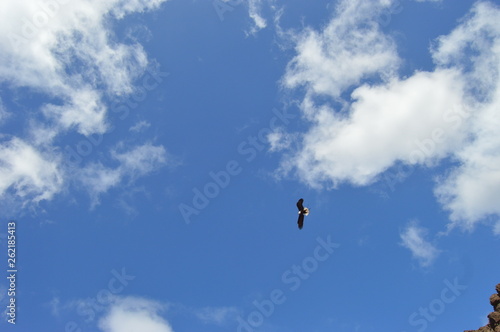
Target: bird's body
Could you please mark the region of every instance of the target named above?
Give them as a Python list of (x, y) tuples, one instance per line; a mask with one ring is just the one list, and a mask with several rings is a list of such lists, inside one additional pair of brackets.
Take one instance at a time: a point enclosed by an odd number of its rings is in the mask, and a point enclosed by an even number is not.
[(303, 206), (303, 201), (304, 201), (301, 197), (296, 204), (296, 205), (299, 211), (298, 212), (299, 215), (297, 223), (298, 223), (298, 228), (301, 229), (303, 228), (304, 216), (305, 216), (309, 214), (309, 210), (308, 208)]

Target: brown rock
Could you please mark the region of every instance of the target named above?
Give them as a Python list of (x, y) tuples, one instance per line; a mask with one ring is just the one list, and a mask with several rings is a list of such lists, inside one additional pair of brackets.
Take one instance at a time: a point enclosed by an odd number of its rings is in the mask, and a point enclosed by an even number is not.
[(500, 324), (500, 312), (493, 312), (488, 315), (489, 323), (491, 327), (495, 327)]
[(495, 307), (500, 303), (500, 295), (498, 294), (493, 294), (490, 298), (490, 304)]
[(494, 308), (495, 311), (490, 313), (488, 316), (489, 323), (485, 326), (480, 328), (477, 330), (467, 330), (463, 332), (500, 332), (500, 284), (497, 284), (496, 287), (497, 294), (490, 295), (490, 303)]
[(463, 332), (497, 332), (497, 331), (491, 328), (487, 325), (483, 327), (482, 327), (477, 330), (467, 330)]
[(478, 331), (477, 329), (477, 332), (496, 332), (493, 329), (488, 326), (483, 326), (485, 327), (481, 327)]

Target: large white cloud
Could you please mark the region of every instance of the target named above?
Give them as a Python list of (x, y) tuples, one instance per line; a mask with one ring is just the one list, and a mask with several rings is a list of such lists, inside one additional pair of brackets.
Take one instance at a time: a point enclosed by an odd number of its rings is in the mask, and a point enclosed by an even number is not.
[[(283, 77), (285, 88), (305, 87), (305, 91), (301, 106), (304, 115), (312, 125), (303, 135), (299, 151), (284, 158), (281, 169), (286, 172), (297, 172), (302, 180), (312, 186), (335, 186), (343, 181), (362, 186), (372, 183), (386, 170), (398, 163), (409, 165), (433, 166), (447, 156), (461, 165), (439, 181), (436, 193), (443, 206), (450, 211), (453, 224), (469, 227), (488, 215), (500, 215), (500, 209), (496, 203), (500, 198), (500, 100), (500, 28), (497, 23), (500, 19), (500, 11), (497, 5), (487, 2), (478, 2), (453, 32), (437, 39), (432, 48), (435, 70), (426, 72), (418, 71), (408, 77), (400, 78), (394, 70), (400, 61), (392, 41), (379, 30), (376, 16), (384, 6), (391, 6), (391, 0), (366, 3), (342, 1), (338, 7), (335, 16), (323, 30), (317, 31), (307, 28), (297, 39), (296, 56), (291, 60)], [(364, 79), (378, 76), (383, 80), (378, 83), (368, 83)], [(325, 95), (345, 106), (335, 109), (338, 104), (325, 101)], [(342, 94), (352, 88), (351, 99), (342, 99)]]
[[(102, 134), (109, 128), (106, 119), (107, 106), (105, 100), (134, 92), (134, 80), (143, 74), (148, 64), (147, 54), (139, 43), (126, 44), (117, 40), (111, 28), (114, 21), (122, 19), (125, 15), (157, 9), (165, 0), (19, 0), (19, 1), (0, 1), (0, 83), (15, 93), (30, 93), (40, 97), (30, 104), (31, 113), (24, 120), (25, 132), (5, 137), (0, 144), (0, 162), (2, 174), (0, 178), (0, 195), (11, 194), (15, 197), (22, 197), (23, 203), (50, 199), (60, 190), (65, 179), (60, 157), (56, 153), (55, 138), (72, 131), (83, 135)], [(8, 126), (9, 114), (15, 114), (15, 109), (8, 109), (0, 103), (0, 124)], [(112, 173), (101, 173), (110, 183), (113, 178)]]
[(303, 150), (295, 156), (294, 166), (304, 180), (312, 186), (318, 186), (321, 182), (331, 181), (335, 187), (339, 182), (347, 181), (357, 185), (365, 185), (374, 181), (378, 175), (393, 165), (396, 159), (409, 164), (431, 164), (436, 158), (445, 156), (456, 148), (464, 136), (463, 126), (465, 122), (460, 120), (460, 116), (465, 117), (467, 113), (462, 106), (460, 97), (462, 88), (456, 72), (449, 70), (444, 70), (431, 73), (420, 72), (405, 80), (395, 79), (386, 85), (376, 86), (363, 85), (351, 93), (354, 100), (349, 109), (350, 116), (336, 113), (327, 107), (318, 108), (309, 101), (302, 104), (306, 113), (313, 114), (314, 124), (304, 137)]

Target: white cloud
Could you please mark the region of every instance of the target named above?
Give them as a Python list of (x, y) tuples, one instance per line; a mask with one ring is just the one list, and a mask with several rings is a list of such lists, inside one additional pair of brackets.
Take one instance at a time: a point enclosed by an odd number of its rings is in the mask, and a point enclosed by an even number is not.
[(104, 332), (135, 332), (139, 331), (156, 332), (173, 332), (171, 325), (160, 314), (165, 308), (163, 305), (157, 302), (145, 299), (132, 297), (117, 298), (111, 305), (106, 315), (100, 319), (98, 325), (100, 330)]
[(91, 199), (91, 206), (93, 207), (98, 204), (100, 195), (106, 192), (110, 189), (120, 184), (127, 178), (130, 184), (140, 177), (145, 176), (154, 171), (168, 164), (166, 149), (162, 146), (155, 146), (149, 143), (121, 152), (113, 151), (111, 154), (113, 159), (120, 162), (120, 166), (113, 168), (104, 166), (102, 163), (93, 163), (81, 169), (77, 177), (79, 182), (86, 188), (90, 195)]
[[(439, 180), (435, 195), (448, 211), (453, 224), (469, 228), (482, 219), (492, 215), (500, 216), (500, 209), (497, 203), (500, 198), (500, 111), (500, 28), (497, 23), (500, 19), (499, 6), (489, 2), (478, 2), (471, 11), (450, 34), (438, 38), (431, 49), (436, 69), (427, 72), (418, 71), (406, 78), (399, 78), (395, 70), (400, 62), (393, 42), (380, 31), (376, 22), (379, 9), (391, 5), (391, 1), (377, 2), (342, 1), (336, 10), (336, 15), (322, 31), (315, 31), (308, 28), (297, 39), (296, 56), (291, 60), (283, 77), (285, 88), (306, 87), (300, 109), (311, 125), (301, 138), (301, 145), (297, 152), (284, 157), (281, 168), (285, 173), (296, 172), (304, 182), (314, 187), (329, 186), (334, 187), (343, 182), (359, 185), (367, 185), (377, 180), (382, 173), (398, 163), (430, 167), (449, 157), (460, 165)], [(368, 84), (365, 79), (374, 76), (382, 77), (381, 82)], [(349, 101), (343, 94), (353, 88)], [(323, 97), (332, 97), (334, 102)]]
[(63, 174), (59, 168), (57, 157), (53, 156), (48, 150), (43, 153), (24, 141), (14, 137), (12, 140), (4, 142), (0, 145), (0, 197), (5, 196), (10, 188), (14, 195), (24, 200), (38, 202), (42, 200), (50, 199), (58, 192), (62, 189), (63, 181)]
[(393, 40), (382, 33), (376, 19), (378, 15), (392, 6), (392, 1), (378, 1), (344, 0), (338, 4), (335, 16), (322, 31), (317, 31), (307, 27), (302, 33), (295, 37), (297, 41), (295, 47), (297, 54), (289, 63), (282, 83), (288, 88), (294, 88), (304, 86), (309, 93), (339, 97), (344, 90), (358, 83), (364, 78), (372, 76), (388, 76), (399, 66), (399, 60)]
[(419, 264), (423, 267), (426, 267), (432, 264), (439, 254), (439, 250), (434, 247), (429, 241), (425, 239), (428, 233), (427, 229), (418, 226), (417, 222), (410, 222), (400, 235), (402, 241), (401, 245), (405, 247), (411, 251), (413, 257), (418, 260)]

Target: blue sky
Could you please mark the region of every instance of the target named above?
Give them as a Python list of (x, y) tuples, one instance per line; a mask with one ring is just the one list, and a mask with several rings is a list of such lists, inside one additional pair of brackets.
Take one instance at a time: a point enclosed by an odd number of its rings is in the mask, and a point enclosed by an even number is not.
[[(495, 1), (338, 0), (322, 1), (235, 0), (227, 1), (134, 0), (7, 1), (0, 3), (0, 238), (3, 275), (7, 276), (8, 221), (17, 220), (16, 325), (9, 323), (7, 313), (0, 321), (1, 331), (177, 332), (218, 331), (252, 332), (335, 331), (460, 331), (485, 325), (492, 293), (500, 271), (494, 260), (500, 237), (500, 78), (500, 8)], [(295, 202), (302, 197), (311, 211), (302, 230), (297, 230)], [(10, 300), (8, 278), (0, 278), (0, 303), (5, 309)]]

